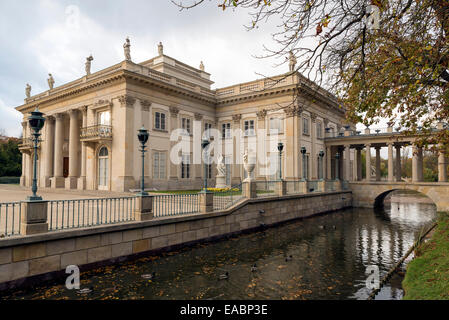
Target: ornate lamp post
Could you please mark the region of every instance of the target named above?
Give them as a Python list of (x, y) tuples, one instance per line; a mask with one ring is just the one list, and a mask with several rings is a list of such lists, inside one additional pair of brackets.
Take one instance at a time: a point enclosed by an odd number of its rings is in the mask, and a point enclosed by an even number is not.
[(320, 160), (319, 162), (320, 170), (319, 168), (320, 174), (320, 180), (324, 180), (324, 165), (323, 161), (325, 153), (322, 149), (319, 153)]
[(305, 147), (302, 147), (300, 151), (300, 152), (302, 155), (302, 168), (303, 166), (302, 180), (306, 180), (306, 152), (307, 152)]
[(207, 159), (206, 157), (207, 149), (210, 143), (210, 141), (206, 139), (203, 139), (201, 145), (201, 146), (203, 150), (204, 171), (204, 192), (207, 192), (208, 186), (207, 188), (208, 173), (206, 159)]
[(339, 165), (340, 153), (337, 152), (335, 156), (336, 164), (336, 168), (335, 166), (336, 172), (336, 176), (335, 180), (339, 180)]
[(145, 145), (148, 140), (149, 136), (148, 130), (146, 130), (143, 125), (142, 128), (138, 130), (138, 139), (141, 144), (141, 148), (140, 150), (142, 154), (142, 164), (141, 183), (141, 190), (139, 194), (137, 195), (142, 196), (146, 196), (149, 194), (144, 191), (144, 165), (145, 155), (146, 149), (145, 151), (146, 146)]
[(277, 147), (279, 152), (279, 180), (282, 180), (282, 152), (284, 147), (283, 143), (279, 142)]
[(37, 196), (37, 153), (39, 138), (41, 134), (38, 132), (43, 128), (45, 121), (45, 117), (44, 119), (43, 114), (39, 110), (37, 106), (35, 111), (31, 112), (31, 115), (28, 119), (30, 127), (33, 131), (34, 152), (33, 167), (33, 172), (32, 189), (33, 195), (27, 198), (28, 201), (41, 201), (43, 197)]

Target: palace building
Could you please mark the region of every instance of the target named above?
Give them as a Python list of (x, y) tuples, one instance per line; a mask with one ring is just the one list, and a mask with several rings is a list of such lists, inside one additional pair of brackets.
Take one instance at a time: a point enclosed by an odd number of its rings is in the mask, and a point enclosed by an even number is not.
[[(284, 180), (303, 178), (313, 179), (334, 177), (333, 163), (337, 149), (324, 147), (325, 132), (340, 132), (345, 121), (344, 110), (339, 107), (335, 97), (300, 74), (292, 71), (281, 75), (213, 90), (210, 74), (205, 71), (203, 64), (197, 69), (164, 54), (162, 44), (159, 44), (159, 55), (141, 63), (134, 63), (131, 59), (128, 42), (124, 44), (126, 60), (101, 71), (90, 73), (91, 56), (86, 61), (86, 76), (55, 88), (53, 77), (49, 75), (49, 90), (36, 95), (30, 95), (31, 86), (27, 85), (27, 97), (24, 104), (15, 108), (24, 115), (23, 128), (23, 141), (19, 149), (23, 152), (21, 186), (31, 186), (33, 150), (30, 130), (26, 119), (37, 106), (46, 118), (38, 150), (38, 183), (40, 187), (92, 190), (128, 191), (138, 188), (141, 174), (141, 155), (136, 132), (143, 126), (149, 130), (148, 151), (145, 155), (145, 186), (150, 189), (165, 190), (202, 188), (204, 174), (208, 175), (210, 187), (215, 185), (216, 165), (209, 165), (205, 171), (202, 163), (194, 160), (201, 151), (201, 145), (192, 141), (190, 150), (180, 152), (181, 163), (171, 162), (171, 151), (178, 141), (171, 141), (170, 136), (175, 129), (184, 129), (188, 136), (202, 135), (206, 129), (216, 129), (219, 133), (213, 153), (222, 155), (226, 166), (226, 184), (230, 186), (241, 182), (246, 174), (241, 161), (243, 150), (254, 150), (254, 145), (263, 145), (270, 166), (277, 166), (268, 176), (258, 162), (253, 173), (257, 180), (274, 180), (279, 169), (278, 152), (269, 142), (275, 138), (284, 145), (281, 169)], [(352, 150), (343, 156), (350, 157), (351, 168), (354, 154)], [(354, 169), (344, 166), (347, 173), (352, 176)], [(305, 148), (305, 154), (301, 154), (301, 148)]]

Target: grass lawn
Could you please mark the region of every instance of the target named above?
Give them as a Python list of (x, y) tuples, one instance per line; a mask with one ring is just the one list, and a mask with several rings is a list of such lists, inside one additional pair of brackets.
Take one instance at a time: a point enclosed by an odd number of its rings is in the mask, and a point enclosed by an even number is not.
[(438, 224), (431, 239), (419, 247), (415, 252), (415, 259), (408, 264), (405, 278), (402, 284), (405, 291), (404, 300), (449, 300), (449, 212), (439, 213), (438, 220)]

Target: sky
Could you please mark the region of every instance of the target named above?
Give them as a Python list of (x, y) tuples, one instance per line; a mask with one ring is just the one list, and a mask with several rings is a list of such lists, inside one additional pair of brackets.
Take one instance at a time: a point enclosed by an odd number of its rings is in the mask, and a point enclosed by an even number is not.
[(11, 136), (20, 136), (22, 115), (13, 108), (23, 104), (25, 96), (25, 87), (28, 82), (32, 87), (32, 96), (48, 89), (47, 79), (50, 72), (55, 80), (55, 87), (84, 76), (84, 64), (87, 56), (93, 54), (92, 72), (100, 70), (124, 60), (122, 44), (128, 35), (131, 41), (131, 54), (133, 62), (142, 62), (157, 55), (157, 44), (162, 41), (165, 54), (198, 68), (201, 60), (204, 64), (206, 72), (209, 72), (216, 88), (261, 78), (260, 74), (268, 76), (288, 72), (288, 63), (278, 65), (285, 60), (281, 58), (260, 59), (254, 58), (264, 54), (263, 45), (271, 45), (271, 35), (276, 29), (276, 21), (270, 21), (261, 25), (257, 30), (247, 31), (244, 26), (250, 22), (248, 12), (242, 9), (236, 10), (228, 9), (224, 11), (218, 8), (216, 0), (207, 1), (199, 7), (182, 11), (168, 0), (97, 0), (93, 1), (81, 0), (22, 0), (14, 1), (0, 0), (0, 130)]

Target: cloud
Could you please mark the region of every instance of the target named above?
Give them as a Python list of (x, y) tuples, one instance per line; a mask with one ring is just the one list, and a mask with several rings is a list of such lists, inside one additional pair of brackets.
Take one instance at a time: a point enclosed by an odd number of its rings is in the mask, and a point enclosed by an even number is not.
[(0, 131), (5, 130), (8, 136), (12, 136), (19, 137), (22, 132), (21, 121), (23, 117), (21, 113), (17, 111), (12, 107), (7, 107), (4, 102), (0, 98), (0, 115), (1, 119), (0, 124)]

